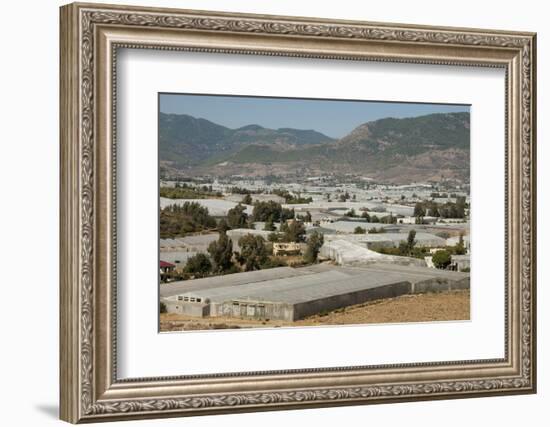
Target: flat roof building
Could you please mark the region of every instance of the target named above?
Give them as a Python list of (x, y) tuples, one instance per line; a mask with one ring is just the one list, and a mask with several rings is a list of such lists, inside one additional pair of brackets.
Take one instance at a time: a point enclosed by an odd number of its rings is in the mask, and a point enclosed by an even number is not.
[(167, 311), (199, 317), (236, 317), (293, 321), (321, 312), (361, 303), (375, 299), (393, 297), (409, 293), (469, 288), (469, 274), (423, 268), (374, 264), (366, 268), (337, 267), (332, 265), (321, 264), (313, 266), (298, 268), (285, 267), (178, 282), (162, 285), (160, 290), (161, 300), (167, 307)]

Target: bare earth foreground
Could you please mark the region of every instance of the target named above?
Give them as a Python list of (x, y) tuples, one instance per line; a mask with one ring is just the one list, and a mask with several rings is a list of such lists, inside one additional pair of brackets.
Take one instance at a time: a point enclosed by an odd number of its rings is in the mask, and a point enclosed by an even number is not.
[(470, 290), (458, 290), (437, 293), (417, 294), (407, 295), (370, 302), (340, 309), (327, 313), (323, 313), (293, 322), (231, 318), (218, 317), (212, 318), (198, 318), (172, 313), (164, 313), (160, 315), (160, 332), (191, 330), (236, 329), (241, 328), (264, 327), (313, 326), (353, 324), (417, 322), (461, 320), (470, 320)]

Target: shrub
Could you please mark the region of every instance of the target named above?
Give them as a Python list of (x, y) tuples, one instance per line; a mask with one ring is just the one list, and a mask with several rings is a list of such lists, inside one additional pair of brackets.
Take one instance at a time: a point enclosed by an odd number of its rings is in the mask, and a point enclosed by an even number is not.
[(232, 228), (246, 228), (248, 217), (246, 213), (246, 208), (239, 203), (238, 205), (233, 208), (228, 210), (227, 217), (227, 221), (228, 225)]
[(320, 250), (324, 243), (324, 235), (315, 230), (309, 237), (307, 243), (307, 247), (304, 256), (304, 261), (308, 263), (312, 263), (316, 262), (319, 254)]
[(444, 269), (451, 264), (451, 254), (446, 250), (439, 250), (433, 255), (432, 260), (436, 268), (440, 269)]
[(211, 262), (208, 256), (202, 253), (199, 253), (189, 258), (184, 269), (185, 273), (191, 274), (198, 278), (206, 276), (211, 272), (213, 267)]
[(226, 233), (220, 233), (219, 239), (217, 241), (211, 242), (207, 249), (214, 262), (214, 270), (219, 273), (224, 273), (228, 271), (233, 265), (232, 258), (233, 254), (232, 250), (233, 246), (232, 241), (227, 235)]
[(270, 257), (266, 259), (267, 260), (260, 265), (261, 269), (266, 269), (280, 267), (286, 266), (287, 264), (283, 259), (276, 257)]
[(265, 244), (265, 240), (260, 236), (255, 236), (251, 234), (247, 234), (239, 239), (238, 243), (241, 250), (238, 260), (244, 267), (246, 271), (258, 270), (268, 259), (268, 252)]
[(464, 239), (463, 234), (460, 234), (459, 240), (457, 244), (455, 246), (454, 250), (456, 255), (462, 255), (466, 254), (466, 249), (464, 243)]

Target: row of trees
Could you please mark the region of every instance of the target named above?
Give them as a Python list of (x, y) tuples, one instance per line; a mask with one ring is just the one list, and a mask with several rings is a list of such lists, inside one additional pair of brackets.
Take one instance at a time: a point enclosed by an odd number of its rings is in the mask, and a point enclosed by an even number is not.
[(466, 214), (465, 212), (467, 205), (464, 196), (460, 197), (457, 197), (456, 202), (448, 202), (441, 204), (433, 201), (419, 202), (415, 204), (413, 216), (418, 217), (428, 216), (446, 218), (465, 218)]
[(312, 197), (303, 197), (299, 194), (295, 195), (284, 189), (277, 189), (272, 191), (272, 193), (284, 198), (287, 204), (301, 204), (310, 203), (313, 201)]
[(459, 196), (455, 193), (450, 193), (450, 194), (443, 192), (444, 193), (432, 192), (430, 195), (430, 197), (435, 198), (457, 198), (462, 196)]
[(184, 236), (189, 233), (202, 231), (212, 229), (216, 227), (216, 221), (213, 217), (209, 215), (208, 209), (195, 202), (186, 202), (182, 205), (172, 205), (165, 208), (160, 211), (160, 238), (170, 238)]
[(289, 219), (293, 219), (295, 215), (294, 209), (290, 209), (284, 208), (279, 203), (272, 201), (257, 201), (254, 205), (252, 216), (253, 221), (260, 221), (283, 222)]
[(185, 183), (176, 183), (174, 187), (160, 187), (160, 197), (168, 198), (173, 199), (199, 199), (217, 197), (221, 197), (222, 193), (217, 191), (213, 191), (212, 186), (192, 186)]
[[(423, 258), (429, 254), (426, 248), (417, 247), (416, 232), (415, 230), (410, 230), (406, 241), (400, 241), (398, 248), (382, 248), (378, 251), (385, 254)], [(455, 245), (435, 252), (432, 257), (432, 261), (436, 268), (443, 269), (447, 268), (450, 264), (452, 255), (462, 255), (466, 253), (463, 235), (460, 235), (458, 243)]]
[(391, 213), (382, 217), (380, 217), (375, 214), (370, 213), (366, 210), (363, 211), (360, 216), (356, 212), (353, 208), (343, 215), (350, 218), (361, 218), (365, 220), (365, 222), (374, 223), (393, 224), (397, 223), (398, 217), (399, 216), (395, 216)]
[[(260, 236), (255, 236), (251, 234), (247, 234), (239, 239), (238, 244), (240, 248), (240, 252), (233, 252), (233, 242), (224, 231), (220, 235), (217, 241), (211, 242), (207, 249), (208, 255), (204, 253), (199, 253), (188, 259), (184, 272), (196, 278), (205, 277), (213, 274), (217, 275), (237, 272), (242, 270), (246, 271), (250, 271), (279, 266), (285, 264), (276, 260), (270, 259), (271, 252), (264, 239)], [(309, 263), (314, 263), (317, 261), (319, 252), (324, 242), (324, 238), (323, 234), (315, 231), (309, 237), (304, 255), (304, 262)]]
[(417, 243), (415, 230), (410, 230), (407, 236), (407, 239), (400, 242), (397, 248), (380, 248), (379, 252), (390, 255), (394, 255), (411, 257), (422, 258), (426, 255), (427, 250), (424, 248), (420, 248), (416, 247)]
[[(238, 205), (233, 208), (228, 210), (226, 224), (230, 229), (239, 228), (252, 228), (252, 222), (260, 221), (266, 223), (264, 229), (268, 231), (272, 231), (276, 230), (274, 223), (279, 222), (283, 223), (290, 219), (294, 219), (295, 213), (293, 209), (288, 209), (284, 208), (279, 204), (273, 201), (259, 201), (254, 204), (253, 212), (251, 216), (246, 213), (246, 207), (239, 203)], [(308, 212), (307, 215), (311, 221), (311, 214)]]
[[(285, 203), (290, 204), (299, 204), (310, 203), (313, 201), (312, 197), (303, 197), (299, 194), (295, 194), (291, 193), (287, 190), (283, 189), (276, 189), (271, 192), (285, 199)], [(243, 194), (244, 196), (242, 200), (242, 203), (250, 205), (253, 204), (253, 199), (251, 191), (243, 188), (236, 187), (232, 187), (230, 191), (234, 194)]]

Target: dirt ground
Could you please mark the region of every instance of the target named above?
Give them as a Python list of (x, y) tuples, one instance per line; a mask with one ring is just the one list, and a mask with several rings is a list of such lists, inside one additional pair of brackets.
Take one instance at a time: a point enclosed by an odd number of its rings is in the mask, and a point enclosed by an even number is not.
[(160, 332), (192, 330), (234, 329), (260, 327), (315, 326), (328, 325), (418, 322), (460, 320), (470, 320), (470, 291), (461, 290), (436, 293), (405, 295), (394, 298), (379, 300), (335, 310), (331, 312), (312, 316), (293, 322), (273, 320), (259, 320), (235, 318), (198, 318), (170, 313), (160, 314)]

